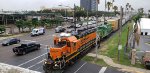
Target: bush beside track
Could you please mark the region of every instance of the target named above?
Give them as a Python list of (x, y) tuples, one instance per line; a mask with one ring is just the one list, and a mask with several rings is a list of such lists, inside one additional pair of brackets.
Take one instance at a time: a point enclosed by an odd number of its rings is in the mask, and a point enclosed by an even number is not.
[[(137, 65), (131, 65), (131, 64), (130, 60), (128, 56), (124, 54), (124, 47), (126, 43), (127, 39), (127, 37), (128, 25), (131, 29), (132, 27), (133, 22), (128, 22), (127, 24), (123, 26), (122, 32), (121, 41), (123, 48), (122, 46), (122, 50), (120, 50), (120, 61), (116, 60), (119, 58), (117, 58), (118, 54), (117, 46), (118, 46), (119, 31), (118, 31), (115, 33), (103, 43), (102, 44), (102, 45), (98, 52), (99, 52), (99, 54), (108, 56), (108, 57), (112, 58), (114, 62), (124, 65), (136, 67), (140, 68), (144, 68), (144, 66), (142, 64), (138, 63), (135, 64)], [(129, 47), (127, 51), (127, 54), (130, 50)]]

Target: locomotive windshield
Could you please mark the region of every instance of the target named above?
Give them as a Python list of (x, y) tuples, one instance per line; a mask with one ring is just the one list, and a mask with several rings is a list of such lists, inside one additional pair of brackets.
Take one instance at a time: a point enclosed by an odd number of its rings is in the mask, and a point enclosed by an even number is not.
[(65, 46), (67, 42), (66, 40), (62, 40), (60, 38), (57, 44), (55, 44), (55, 48), (56, 46), (57, 48)]

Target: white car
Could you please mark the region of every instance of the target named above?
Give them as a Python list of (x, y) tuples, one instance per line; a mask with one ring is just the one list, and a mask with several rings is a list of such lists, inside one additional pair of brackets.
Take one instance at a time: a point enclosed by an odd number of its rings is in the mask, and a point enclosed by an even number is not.
[(31, 35), (31, 36), (44, 35), (45, 32), (45, 28), (36, 28), (32, 30)]
[(64, 27), (60, 26), (59, 25), (56, 29), (55, 27), (55, 33), (64, 32), (66, 29)]
[(80, 24), (76, 24), (76, 28), (79, 28), (83, 25)]

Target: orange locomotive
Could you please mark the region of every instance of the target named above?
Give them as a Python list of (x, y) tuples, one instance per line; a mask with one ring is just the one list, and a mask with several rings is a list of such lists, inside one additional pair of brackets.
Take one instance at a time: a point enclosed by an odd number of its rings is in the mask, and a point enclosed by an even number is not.
[[(44, 62), (43, 68), (46, 73), (52, 70), (60, 70), (64, 68), (69, 64), (70, 64), (82, 56), (91, 48), (95, 46), (96, 40), (96, 28), (91, 26), (91, 28), (90, 26), (87, 30), (87, 28), (78, 29), (77, 33), (76, 35), (72, 35), (68, 33), (63, 33), (59, 36), (61, 37), (54, 37), (54, 47), (52, 48), (50, 48), (50, 50), (48, 54), (48, 56), (46, 60)], [(100, 39), (98, 42), (99, 44)]]

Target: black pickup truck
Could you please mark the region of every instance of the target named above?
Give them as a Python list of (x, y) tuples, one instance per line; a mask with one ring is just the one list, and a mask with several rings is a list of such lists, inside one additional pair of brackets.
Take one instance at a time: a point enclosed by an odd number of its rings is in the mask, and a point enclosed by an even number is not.
[(13, 52), (17, 55), (23, 55), (27, 53), (35, 50), (39, 50), (40, 48), (40, 44), (37, 44), (33, 42), (29, 43), (25, 43), (20, 45), (22, 46), (15, 47), (13, 48)]

